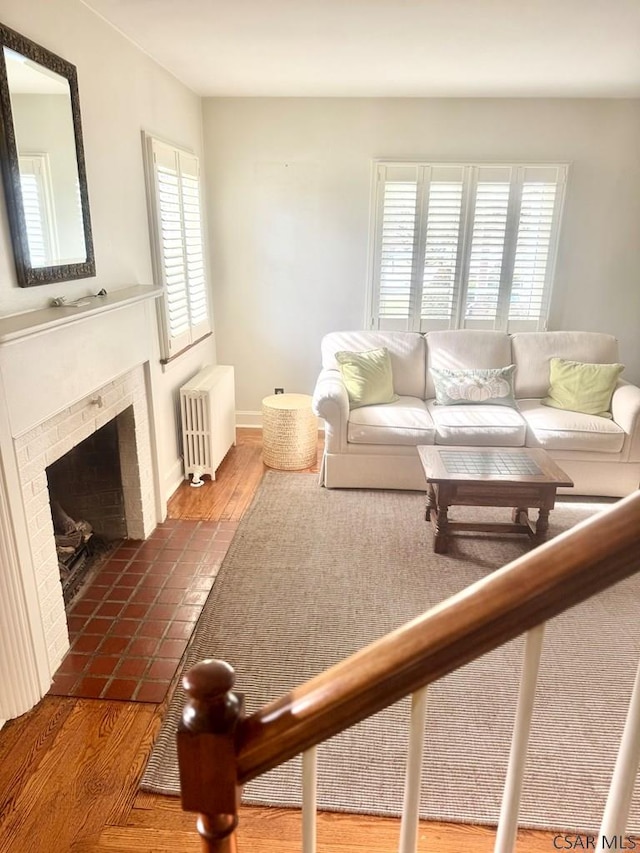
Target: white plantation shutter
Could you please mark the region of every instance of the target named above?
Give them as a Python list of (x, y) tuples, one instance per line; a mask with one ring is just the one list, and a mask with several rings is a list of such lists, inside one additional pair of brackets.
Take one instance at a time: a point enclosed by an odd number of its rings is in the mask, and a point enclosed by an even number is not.
[(38, 180), (36, 174), (26, 174), (21, 171), (20, 180), (30, 260), (32, 267), (41, 267), (47, 265), (48, 254), (45, 234), (43, 208)]
[(193, 335), (198, 338), (209, 331), (209, 321), (203, 240), (202, 235), (201, 206), (198, 166), (197, 158), (180, 155), (182, 182), (183, 215), (186, 255), (187, 273), (189, 285), (189, 317)]
[(162, 327), (166, 353), (170, 358), (210, 332), (207, 283), (204, 252), (198, 160), (195, 156), (147, 136), (148, 153), (151, 169), (151, 193), (156, 251), (155, 264), (156, 276), (165, 288), (164, 313)]
[(546, 313), (550, 287), (549, 278), (550, 267), (549, 258), (554, 249), (554, 226), (559, 194), (553, 170), (542, 168), (525, 170), (523, 182), (519, 224), (509, 308), (509, 319), (527, 321)]
[(186, 261), (186, 254), (183, 237), (179, 173), (177, 152), (159, 146), (154, 148), (154, 153), (157, 187), (157, 210), (160, 244), (160, 257), (163, 283), (165, 288), (165, 297), (170, 353), (172, 354), (190, 343), (190, 331)]
[(497, 316), (503, 260), (505, 251), (505, 241), (510, 191), (510, 169), (504, 170), (504, 177), (501, 181), (498, 175), (488, 175), (486, 169), (480, 169), (476, 183), (468, 274), (464, 310), (465, 321), (476, 320), (494, 322)]
[(447, 325), (453, 314), (457, 297), (458, 260), (461, 256), (460, 238), (462, 233), (461, 217), (463, 208), (463, 192), (462, 169), (458, 169), (451, 175), (432, 173), (429, 188), (425, 252), (422, 287), (421, 314), (421, 321), (440, 321)]
[(413, 270), (416, 207), (417, 195), (417, 184), (413, 175), (414, 170), (410, 170), (404, 176), (401, 169), (385, 183), (382, 210), (379, 263), (378, 309), (379, 316), (392, 321), (406, 321), (410, 313)]
[(19, 156), (21, 190), (30, 260), (32, 267), (41, 267), (53, 264), (57, 251), (55, 243), (55, 223), (53, 219), (48, 161), (47, 154), (35, 154)]
[(384, 164), (377, 165), (373, 271), (371, 299), (371, 326), (386, 329), (490, 328), (516, 330), (533, 330), (545, 327), (566, 174), (566, 166), (445, 164)]

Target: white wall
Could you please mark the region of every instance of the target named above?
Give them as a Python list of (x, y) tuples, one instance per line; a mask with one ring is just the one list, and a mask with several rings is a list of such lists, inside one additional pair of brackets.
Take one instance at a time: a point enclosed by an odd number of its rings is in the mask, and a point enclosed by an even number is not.
[[(27, 288), (17, 286), (5, 207), (0, 201), (0, 316), (44, 307), (53, 296), (63, 295), (69, 299), (105, 288), (109, 292), (136, 284), (151, 284), (152, 276), (141, 139), (142, 128), (201, 154), (202, 148), (201, 100), (77, 0), (21, 0), (0, 0), (0, 21), (72, 63), (77, 68), (97, 276), (91, 279)], [(176, 432), (175, 400), (178, 387), (205, 363), (215, 363), (214, 337), (200, 344), (162, 371), (157, 357), (152, 360), (151, 373), (161, 485), (166, 496), (180, 480), (180, 463)]]
[(311, 392), (319, 366), (319, 341), (328, 330), (363, 327), (367, 272), (372, 158), (571, 162), (550, 328), (600, 330), (618, 336), (627, 376), (640, 382), (640, 100), (602, 100), (236, 99), (205, 99), (204, 126), (218, 354), (222, 362), (235, 364), (238, 410), (259, 411), (261, 398), (280, 385), (288, 391)]

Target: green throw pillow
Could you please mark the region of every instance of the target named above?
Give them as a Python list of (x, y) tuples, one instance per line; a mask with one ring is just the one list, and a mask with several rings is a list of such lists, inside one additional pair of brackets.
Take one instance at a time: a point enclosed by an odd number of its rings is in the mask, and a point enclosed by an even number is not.
[(624, 368), (623, 364), (597, 364), (585, 363), (554, 357), (550, 359), (550, 386), (547, 397), (542, 401), (544, 405), (609, 418), (613, 417), (610, 412), (611, 401), (618, 379)]
[(388, 350), (384, 348), (362, 352), (340, 351), (335, 354), (348, 393), (351, 409), (375, 404), (395, 402), (399, 398), (394, 392), (391, 362)]
[(478, 404), (517, 407), (513, 389), (513, 375), (516, 367), (513, 364), (503, 368), (487, 369), (458, 369), (430, 368), (435, 388), (436, 404), (441, 405)]

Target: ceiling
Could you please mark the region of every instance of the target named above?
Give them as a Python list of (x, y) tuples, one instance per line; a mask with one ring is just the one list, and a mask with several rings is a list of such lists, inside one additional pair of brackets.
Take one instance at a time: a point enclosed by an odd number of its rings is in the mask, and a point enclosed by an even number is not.
[(640, 0), (267, 0), (82, 0), (195, 92), (204, 96), (466, 97), (640, 97)]

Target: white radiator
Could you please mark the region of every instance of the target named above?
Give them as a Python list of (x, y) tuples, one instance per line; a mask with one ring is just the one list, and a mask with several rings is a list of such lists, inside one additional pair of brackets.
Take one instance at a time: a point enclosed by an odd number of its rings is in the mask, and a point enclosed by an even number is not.
[(185, 479), (193, 475), (192, 485), (201, 485), (201, 475), (208, 475), (214, 480), (216, 470), (231, 446), (236, 444), (235, 418), (234, 367), (218, 365), (205, 367), (180, 389), (180, 399)]

